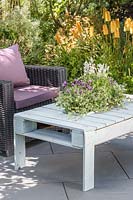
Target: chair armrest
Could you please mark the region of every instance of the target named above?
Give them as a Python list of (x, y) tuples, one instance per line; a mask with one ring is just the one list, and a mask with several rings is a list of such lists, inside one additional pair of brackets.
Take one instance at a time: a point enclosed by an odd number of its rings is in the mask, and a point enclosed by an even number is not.
[(31, 84), (35, 85), (48, 86), (53, 86), (62, 88), (62, 86), (63, 82), (67, 79), (66, 70), (64, 67), (57, 67), (43, 66), (39, 66), (27, 65), (25, 66), (27, 74), (30, 80)]
[(0, 80), (0, 150), (5, 151), (8, 156), (11, 152), (12, 151), (13, 153), (13, 123), (14, 105), (14, 100), (13, 89), (13, 85), (11, 81), (8, 81)]
[(13, 83), (10, 81), (0, 80), (0, 110), (3, 109), (11, 108), (14, 109), (14, 96), (13, 87)]
[[(0, 80), (0, 120), (1, 122), (1, 118), (9, 118), (7, 117), (11, 118), (8, 116), (12, 116), (14, 113), (14, 99), (13, 84), (11, 81)], [(8, 123), (12, 122), (11, 123), (13, 122), (11, 121), (10, 121), (10, 118)]]

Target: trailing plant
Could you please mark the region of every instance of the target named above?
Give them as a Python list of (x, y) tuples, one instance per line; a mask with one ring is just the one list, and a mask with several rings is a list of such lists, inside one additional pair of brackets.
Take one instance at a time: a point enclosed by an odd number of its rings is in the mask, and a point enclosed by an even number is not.
[[(70, 83), (65, 82), (64, 85), (64, 90), (60, 92), (60, 94), (58, 98), (57, 99), (57, 105), (63, 107), (66, 113), (75, 114), (75, 113), (80, 114), (86, 114), (91, 111), (96, 112), (106, 111), (112, 109), (110, 108), (121, 106), (123, 102), (124, 98), (123, 91), (124, 93), (124, 88), (115, 81), (110, 77), (107, 74), (107, 67), (103, 65), (93, 65), (93, 69), (89, 67), (91, 66), (90, 65), (86, 63), (85, 70), (86, 74), (77, 79)], [(88, 71), (92, 73), (88, 74), (86, 70), (88, 66)]]

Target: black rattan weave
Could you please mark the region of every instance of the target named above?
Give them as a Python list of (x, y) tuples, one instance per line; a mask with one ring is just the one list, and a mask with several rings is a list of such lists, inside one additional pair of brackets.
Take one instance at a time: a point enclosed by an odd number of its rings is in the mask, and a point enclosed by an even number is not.
[[(14, 113), (19, 112), (26, 110), (32, 109), (33, 108), (51, 103), (52, 103), (52, 99), (32, 106), (17, 110), (15, 108), (14, 103), (13, 86), (12, 82), (8, 81), (0, 80), (0, 153), (2, 153), (2, 155), (9, 156), (13, 154), (13, 142), (14, 144), (13, 137), (13, 117)], [(31, 84), (36, 85), (49, 86), (53, 86), (62, 88), (62, 84), (66, 79), (66, 69), (63, 67), (56, 67), (36, 66), (26, 66), (26, 70), (27, 74), (30, 79)]]

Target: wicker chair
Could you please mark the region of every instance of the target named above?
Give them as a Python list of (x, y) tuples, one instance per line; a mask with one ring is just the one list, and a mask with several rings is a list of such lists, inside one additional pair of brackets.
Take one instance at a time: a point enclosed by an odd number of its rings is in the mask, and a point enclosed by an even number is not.
[[(13, 117), (14, 113), (19, 112), (30, 109), (50, 103), (54, 100), (51, 99), (34, 105), (21, 109), (17, 110), (15, 107), (14, 99), (13, 86), (12, 82), (8, 81), (0, 80), (0, 152), (2, 155), (9, 156), (13, 154)], [(32, 85), (49, 86), (62, 87), (62, 83), (66, 80), (66, 71), (64, 67), (50, 67), (34, 66), (28, 65), (30, 66), (24, 66), (26, 67), (26, 71)]]

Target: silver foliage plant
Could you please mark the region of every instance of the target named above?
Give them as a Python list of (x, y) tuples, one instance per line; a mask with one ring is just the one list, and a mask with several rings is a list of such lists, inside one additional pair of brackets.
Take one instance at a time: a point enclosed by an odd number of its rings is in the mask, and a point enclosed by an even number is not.
[(101, 74), (105, 74), (105, 75), (109, 73), (109, 66), (106, 65), (108, 64), (102, 64), (100, 63), (96, 65), (93, 58), (92, 59), (91, 57), (89, 62), (85, 61), (84, 64), (84, 74), (86, 74), (91, 73), (89, 74), (94, 73)]

